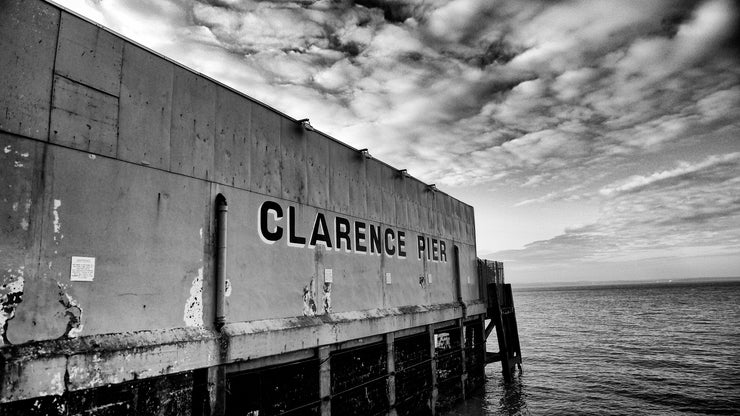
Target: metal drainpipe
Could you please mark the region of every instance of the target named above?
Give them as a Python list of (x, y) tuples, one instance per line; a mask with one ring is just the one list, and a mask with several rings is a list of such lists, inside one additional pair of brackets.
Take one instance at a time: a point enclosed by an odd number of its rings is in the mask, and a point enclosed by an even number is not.
[(462, 291), (462, 284), (460, 268), (459, 249), (457, 245), (453, 246), (454, 275), (456, 283), (456, 290), (457, 302), (461, 307), (462, 311), (463, 319), (467, 317), (467, 306), (463, 300)]
[(227, 220), (228, 208), (226, 199), (221, 193), (216, 196), (217, 230), (216, 262), (215, 266), (216, 276), (216, 311), (215, 322), (216, 328), (220, 330), (226, 322), (225, 309), (225, 270), (227, 247)]

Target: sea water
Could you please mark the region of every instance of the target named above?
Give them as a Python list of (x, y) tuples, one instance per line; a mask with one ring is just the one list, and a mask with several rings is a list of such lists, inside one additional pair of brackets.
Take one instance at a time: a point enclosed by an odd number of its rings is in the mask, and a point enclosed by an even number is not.
[[(500, 363), (489, 364), (486, 369), (486, 385), (478, 395), (452, 411), (452, 415), (740, 415), (740, 282), (720, 282), (644, 284), (513, 290), (523, 359), (523, 372), (510, 384), (503, 383)], [(488, 351), (498, 351), (495, 333), (488, 340)]]

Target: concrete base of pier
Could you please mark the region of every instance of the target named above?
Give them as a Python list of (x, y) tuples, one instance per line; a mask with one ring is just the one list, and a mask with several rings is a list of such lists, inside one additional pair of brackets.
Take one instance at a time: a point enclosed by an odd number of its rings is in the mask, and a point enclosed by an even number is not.
[[(205, 329), (106, 335), (35, 343), (2, 349), (2, 401), (0, 411), (3, 415), (120, 415), (140, 414), (173, 415), (359, 415), (382, 414), (395, 415), (434, 414), (451, 406), (482, 385), (485, 364), (484, 315), (460, 316), (460, 308), (420, 308), (416, 311), (373, 311), (355, 319), (345, 316), (313, 318), (317, 322), (280, 322), (276, 320), (227, 325), (220, 334)], [(386, 326), (405, 329), (364, 336), (362, 331)], [(279, 344), (283, 346), (284, 353), (268, 355)], [(471, 310), (476, 312), (483, 305), (473, 304)]]

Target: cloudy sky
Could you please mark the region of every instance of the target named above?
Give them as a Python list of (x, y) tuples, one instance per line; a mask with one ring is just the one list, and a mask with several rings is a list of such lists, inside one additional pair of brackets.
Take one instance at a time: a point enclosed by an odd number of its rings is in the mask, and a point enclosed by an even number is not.
[(297, 118), (309, 117), (314, 127), (357, 148), (369, 148), (372, 155), (475, 206), (479, 256), (506, 261), (507, 280), (513, 282), (740, 276), (740, 10), (732, 0), (594, 0), (572, 1), (536, 0), (163, 0), (66, 0), (57, 2), (140, 43)]

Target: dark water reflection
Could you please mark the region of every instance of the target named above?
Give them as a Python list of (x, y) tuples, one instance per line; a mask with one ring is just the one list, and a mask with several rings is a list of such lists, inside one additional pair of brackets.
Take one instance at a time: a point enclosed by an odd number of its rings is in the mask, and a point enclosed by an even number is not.
[(530, 415), (527, 404), (526, 375), (520, 372), (511, 383), (504, 383), (500, 370), (500, 364), (496, 363), (488, 366), (486, 370), (486, 382), (484, 387), (475, 393), (475, 395), (454, 409), (443, 415), (450, 416), (503, 416)]

